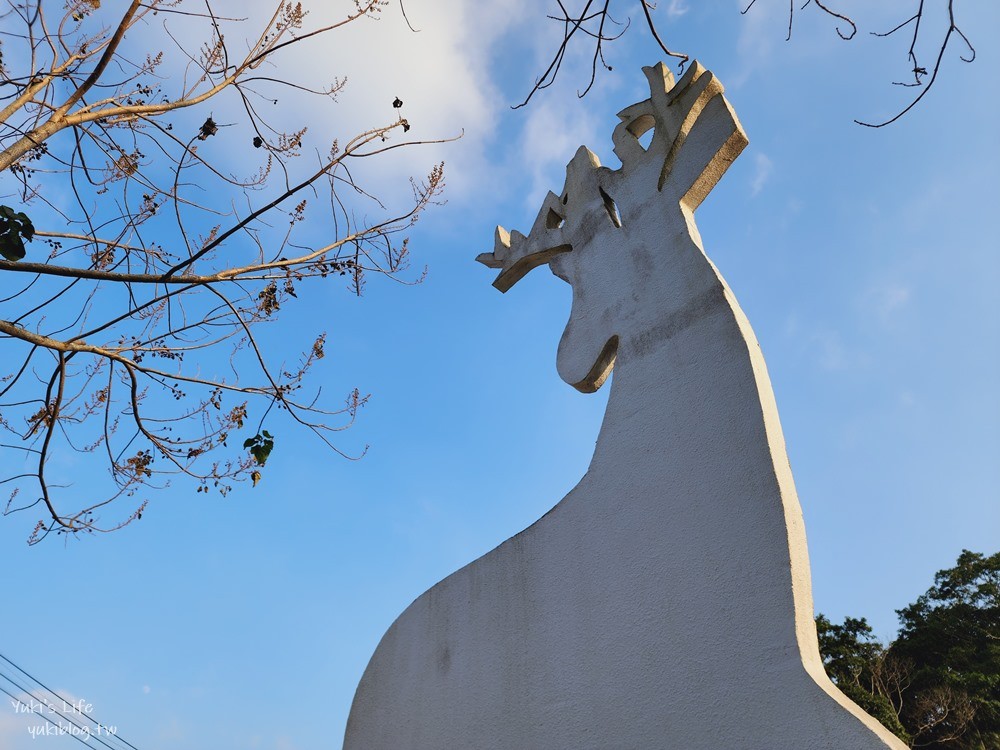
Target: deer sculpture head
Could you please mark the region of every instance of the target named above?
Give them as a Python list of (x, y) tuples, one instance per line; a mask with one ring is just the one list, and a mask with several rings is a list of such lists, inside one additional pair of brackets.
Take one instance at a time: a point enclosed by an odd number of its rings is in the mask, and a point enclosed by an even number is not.
[[(623, 110), (612, 136), (614, 151), (623, 164), (617, 171), (602, 166), (594, 153), (582, 146), (568, 165), (562, 194), (548, 193), (528, 236), (497, 226), (494, 252), (481, 254), (476, 260), (501, 271), (493, 285), (504, 293), (531, 270), (547, 263), (554, 274), (573, 286), (572, 313), (558, 348), (557, 369), (563, 380), (584, 392), (594, 392), (605, 382), (615, 364), (640, 355), (658, 333), (669, 332), (671, 321), (706, 299), (721, 296), (722, 282), (703, 252), (693, 213), (748, 142), (717, 78), (695, 61), (678, 83), (664, 64), (644, 68), (651, 90), (650, 97)], [(650, 130), (654, 132), (646, 148), (640, 139)]]

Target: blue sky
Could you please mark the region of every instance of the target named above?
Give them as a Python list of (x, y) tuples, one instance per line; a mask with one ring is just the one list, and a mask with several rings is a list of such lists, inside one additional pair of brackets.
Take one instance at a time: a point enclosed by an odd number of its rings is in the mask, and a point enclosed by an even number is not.
[[(337, 135), (392, 118), (388, 103), (398, 95), (418, 138), (466, 134), (457, 143), (407, 151), (370, 169), (368, 182), (390, 199), (406, 194), (405, 174), (423, 174), (439, 158), (446, 160), (447, 205), (431, 210), (411, 233), (415, 276), (427, 264), (428, 278), (416, 287), (372, 280), (360, 301), (336, 286), (302, 300), (288, 324), (328, 330), (327, 356), (315, 376), (334, 394), (357, 386), (374, 397), (338, 444), (349, 453), (371, 445), (363, 461), (347, 462), (285, 424), (261, 486), (240, 489), (225, 499), (173, 488), (155, 495), (142, 521), (110, 536), (24, 545), (37, 518), (28, 513), (2, 519), (0, 537), (7, 574), (0, 652), (54, 688), (93, 704), (94, 714), (139, 748), (338, 749), (355, 686), (380, 636), (409, 602), (440, 579), (533, 522), (559, 500), (586, 471), (608, 390), (586, 397), (563, 384), (555, 373), (555, 349), (569, 310), (569, 288), (542, 269), (503, 296), (490, 286), (495, 273), (473, 262), (477, 253), (491, 249), (494, 225), (528, 230), (546, 190), (562, 187), (564, 165), (583, 142), (613, 167), (610, 138), (617, 111), (647, 95), (639, 67), (660, 59), (631, 9), (635, 28), (606, 52), (615, 71), (602, 74), (585, 100), (586, 54), (573, 55), (555, 86), (513, 112), (558, 42), (536, 2), (408, 0), (407, 12), (420, 33), (407, 32), (394, 6), (376, 23), (346, 29), (315, 58), (289, 59), (287, 75), (348, 75), (348, 86), (331, 121), (314, 122), (314, 131)], [(935, 88), (918, 108), (892, 127), (871, 131), (851, 121), (894, 115), (912, 92), (890, 85), (905, 76), (907, 39), (870, 37), (904, 19), (909, 3), (869, 10), (860, 1), (841, 4), (864, 23), (855, 41), (843, 43), (820, 13), (803, 10), (786, 44), (787, 4), (762, 0), (744, 17), (735, 3), (662, 2), (657, 12), (666, 43), (694, 55), (721, 79), (751, 143), (697, 213), (706, 249), (737, 295), (760, 340), (771, 375), (807, 527), (816, 607), (830, 617), (865, 616), (885, 639), (895, 634), (895, 610), (911, 602), (964, 548), (995, 553), (1000, 537), (1000, 344), (996, 133), (999, 6), (959, 3), (959, 22), (978, 50), (977, 62), (963, 65), (950, 50)], [(0, 707), (0, 746), (12, 748), (77, 746), (67, 737), (30, 738), (27, 727), (39, 724)]]

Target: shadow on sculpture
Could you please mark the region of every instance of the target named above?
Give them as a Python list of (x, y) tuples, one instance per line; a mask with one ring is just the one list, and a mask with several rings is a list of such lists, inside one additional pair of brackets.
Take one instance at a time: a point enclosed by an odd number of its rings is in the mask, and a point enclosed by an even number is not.
[[(528, 236), (498, 228), (494, 251), (478, 259), (501, 272), (493, 285), (505, 292), (531, 269), (544, 264), (573, 287), (572, 313), (557, 350), (559, 376), (583, 392), (596, 391), (615, 368), (612, 390), (590, 469), (577, 486), (541, 520), (419, 596), (386, 632), (359, 684), (347, 726), (344, 750), (524, 750), (640, 748), (794, 750), (871, 750), (905, 746), (835, 688), (823, 672), (816, 638), (803, 524), (766, 368), (753, 332), (730, 290), (703, 252), (693, 213), (748, 142), (718, 80), (696, 62), (677, 84), (663, 64), (645, 70), (652, 96), (622, 111), (612, 139), (623, 167), (608, 170), (583, 146), (569, 163), (563, 193), (549, 193)], [(648, 149), (639, 139), (652, 128)]]

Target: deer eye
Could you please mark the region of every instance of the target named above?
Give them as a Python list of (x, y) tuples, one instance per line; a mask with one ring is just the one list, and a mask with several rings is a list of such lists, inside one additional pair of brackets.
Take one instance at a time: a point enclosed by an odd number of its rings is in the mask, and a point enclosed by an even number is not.
[(605, 208), (612, 223), (618, 228), (622, 227), (621, 219), (615, 201), (603, 190), (605, 189), (599, 187), (599, 192), (602, 198)]

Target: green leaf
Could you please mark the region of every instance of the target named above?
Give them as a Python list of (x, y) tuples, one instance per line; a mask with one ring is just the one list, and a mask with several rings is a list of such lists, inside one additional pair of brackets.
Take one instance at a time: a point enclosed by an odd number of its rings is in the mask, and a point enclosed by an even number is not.
[(10, 206), (0, 205), (0, 256), (9, 261), (18, 261), (25, 257), (24, 240), (32, 241), (35, 231), (34, 227), (29, 217), (22, 212), (15, 212)]
[(28, 217), (23, 213), (18, 213), (15, 217), (21, 224), (20, 233), (28, 242), (32, 241), (35, 231), (32, 223)]
[(8, 233), (0, 235), (0, 253), (7, 261), (18, 261), (25, 257), (26, 254), (23, 242), (16, 234)]
[(261, 466), (264, 466), (272, 451), (274, 446), (273, 436), (268, 431), (264, 431), (248, 439), (244, 442), (244, 448), (248, 448), (256, 463)]

